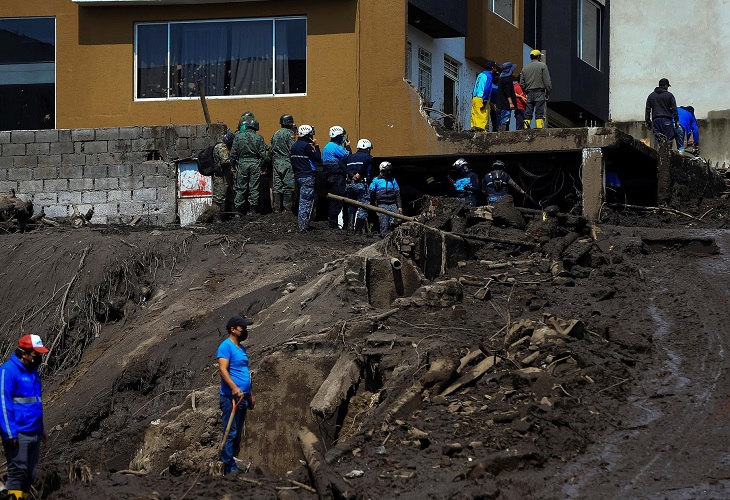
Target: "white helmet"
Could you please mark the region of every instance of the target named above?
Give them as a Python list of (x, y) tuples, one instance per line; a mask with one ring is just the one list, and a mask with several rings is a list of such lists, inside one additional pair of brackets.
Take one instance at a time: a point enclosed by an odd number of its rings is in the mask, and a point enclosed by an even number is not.
[(298, 135), (300, 136), (304, 136), (315, 133), (313, 127), (309, 125), (303, 124), (298, 127)]
[(343, 127), (339, 126), (334, 126), (330, 128), (329, 133), (330, 138), (334, 138), (338, 136), (343, 135), (345, 134), (345, 130)]
[(463, 158), (459, 158), (453, 163), (453, 167), (456, 168), (460, 168), (464, 166), (468, 166), (468, 165), (467, 161)]
[(372, 148), (372, 144), (370, 140), (366, 139), (360, 139), (357, 143), (357, 149), (367, 149)]
[(386, 172), (390, 172), (392, 169), (392, 165), (391, 163), (387, 161), (383, 161), (379, 166), (379, 172), (382, 174)]

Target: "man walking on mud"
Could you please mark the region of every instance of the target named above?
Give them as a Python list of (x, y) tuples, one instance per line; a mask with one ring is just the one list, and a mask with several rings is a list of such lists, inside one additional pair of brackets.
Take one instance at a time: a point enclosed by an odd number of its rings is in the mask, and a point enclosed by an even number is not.
[(217, 351), (219, 370), (221, 379), (220, 398), (220, 407), (222, 412), (223, 434), (224, 439), (220, 459), (223, 464), (223, 475), (238, 471), (235, 457), (239, 451), (243, 429), (248, 408), (254, 409), (254, 398), (251, 391), (251, 380), (248, 366), (249, 362), (246, 350), (242, 343), (248, 336), (247, 327), (254, 322), (244, 316), (233, 316), (227, 321), (226, 328), (229, 337), (221, 343)]
[(18, 348), (0, 368), (0, 432), (7, 463), (7, 477), (6, 486), (9, 493), (20, 499), (30, 498), (31, 485), (35, 479), (40, 455), (40, 445), (45, 436), (43, 420), (43, 410), (41, 398), (42, 390), (38, 369), (42, 360), (42, 355), (48, 352), (38, 335), (28, 334), (19, 339)]

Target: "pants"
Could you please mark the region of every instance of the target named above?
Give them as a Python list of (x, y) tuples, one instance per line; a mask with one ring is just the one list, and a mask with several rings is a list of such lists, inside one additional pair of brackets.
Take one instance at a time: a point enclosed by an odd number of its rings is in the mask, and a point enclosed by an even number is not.
[(537, 119), (544, 119), (545, 103), (545, 94), (544, 90), (536, 90), (532, 91), (527, 91), (527, 103), (525, 113), (525, 120), (532, 120), (533, 116)]
[[(392, 216), (383, 214), (378, 214), (379, 224), (379, 228), (380, 234), (384, 234), (388, 232), (393, 218)], [(396, 204), (378, 204), (379, 207), (394, 213), (398, 213), (398, 208)]]
[[(348, 198), (356, 200), (361, 203), (369, 204), (369, 191), (365, 182), (348, 181), (346, 191), (346, 195)], [(349, 206), (348, 210), (350, 214), (349, 220), (360, 219), (367, 219), (368, 215), (368, 211), (364, 208)]]
[[(346, 192), (346, 176), (339, 174), (335, 175), (328, 175), (326, 179), (328, 193), (344, 197)], [(343, 206), (342, 201), (331, 199), (329, 199), (328, 218), (329, 227), (335, 229), (339, 227), (338, 219)]]
[(509, 131), (509, 123), (511, 119), (511, 110), (508, 109), (504, 110), (499, 110), (499, 130), (505, 131)]
[(471, 129), (477, 129), (486, 130), (488, 125), (489, 117), (488, 110), (489, 112), (489, 105), (484, 103), (481, 97), (472, 97), (471, 118)]
[(292, 195), (294, 191), (295, 183), (292, 167), (290, 163), (280, 162), (275, 162), (273, 166), (273, 193), (276, 194), (286, 195), (287, 194)]
[(19, 433), (17, 439), (18, 443), (18, 447), (11, 447), (4, 442), (4, 449), (7, 462), (7, 472), (8, 476), (5, 485), (8, 490), (21, 490), (25, 492), (30, 492), (31, 486), (37, 475), (37, 470), (40, 454), (41, 435), (25, 434)]
[[(224, 466), (224, 475), (237, 471), (238, 468), (234, 458), (240, 450), (240, 442), (242, 437), (245, 420), (247, 412), (247, 405), (246, 401), (241, 401), (237, 407), (235, 415), (228, 435), (222, 449), (220, 459)], [(223, 432), (224, 434), (233, 409), (232, 397), (220, 395), (219, 403), (222, 413)]]
[(675, 128), (675, 139), (678, 151), (683, 151), (685, 147), (685, 131), (681, 125)]
[(664, 137), (666, 141), (671, 143), (675, 138), (675, 130), (673, 124), (672, 119), (667, 117), (660, 117), (653, 120), (654, 148), (658, 149), (660, 141), (660, 137)]
[(514, 110), (514, 111), (516, 130), (522, 130), (526, 127), (524, 127), (525, 114), (525, 110), (517, 109)]
[(259, 203), (260, 179), (261, 173), (258, 161), (243, 161), (237, 167), (235, 182), (235, 189), (236, 193), (234, 202), (236, 210), (243, 210), (246, 206), (247, 201), (249, 211), (257, 212)]
[(315, 178), (301, 178), (296, 180), (299, 187), (299, 199), (298, 222), (298, 227), (300, 232), (304, 232), (308, 229), (311, 217), (317, 198), (315, 187)]
[(233, 185), (234, 181), (232, 172), (229, 169), (223, 176), (219, 176), (215, 173), (212, 177), (212, 199), (213, 203), (219, 204), (222, 208), (227, 209), (229, 204), (233, 201)]

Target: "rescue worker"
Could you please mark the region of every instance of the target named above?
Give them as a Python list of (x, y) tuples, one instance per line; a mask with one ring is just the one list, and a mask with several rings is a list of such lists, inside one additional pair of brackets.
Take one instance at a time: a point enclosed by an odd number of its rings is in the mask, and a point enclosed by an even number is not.
[(500, 160), (496, 160), (492, 165), (492, 170), (483, 177), (482, 188), (490, 206), (508, 194), (508, 186), (525, 197), (526, 193), (504, 170), (505, 166), (504, 162)]
[(233, 201), (233, 196), (234, 170), (232, 167), (230, 159), (230, 151), (235, 137), (235, 133), (229, 129), (220, 142), (215, 145), (213, 150), (214, 170), (212, 177), (212, 208), (217, 219), (223, 220), (225, 213), (229, 211)]
[(464, 158), (459, 158), (454, 162), (453, 167), (455, 171), (456, 180), (449, 179), (452, 183), (456, 191), (457, 199), (469, 202), (473, 206), (477, 206), (477, 193), (479, 189), (479, 180), (478, 175), (470, 170), (468, 163)]
[[(373, 147), (371, 141), (367, 139), (360, 139), (357, 144), (357, 151), (347, 157), (346, 170), (347, 179), (346, 196), (361, 203), (369, 204), (370, 195), (368, 189), (368, 181), (373, 160), (371, 153)], [(363, 208), (350, 206), (347, 210), (349, 214), (348, 219), (350, 221), (354, 220), (354, 231), (358, 234), (362, 234), (368, 217), (368, 211)]]
[(235, 458), (239, 451), (247, 410), (254, 407), (254, 399), (249, 368), (249, 360), (246, 349), (242, 344), (248, 337), (247, 327), (253, 324), (251, 320), (243, 316), (237, 316), (230, 317), (226, 325), (227, 338), (219, 346), (216, 353), (221, 381), (219, 403), (222, 413), (223, 435), (231, 420), (231, 425), (222, 448), (220, 459), (223, 464), (223, 475), (238, 471)]
[(685, 150), (685, 146), (689, 141), (691, 135), (693, 139), (694, 151), (694, 155), (699, 155), (699, 128), (694, 113), (694, 108), (691, 106), (680, 106), (677, 110), (679, 122), (680, 126), (675, 128), (676, 136), (676, 142), (678, 150), (682, 154)]
[(245, 129), (247, 124), (256, 119), (253, 113), (249, 111), (247, 111), (242, 114), (239, 120), (237, 131), (238, 132), (243, 132)]
[(659, 80), (658, 85), (648, 97), (646, 102), (645, 117), (645, 122), (647, 127), (652, 129), (654, 136), (654, 146), (656, 150), (660, 142), (660, 138), (665, 138), (669, 142), (673, 141), (675, 137), (675, 128), (680, 126), (675, 96), (667, 89), (671, 86), (667, 78), (663, 78)]
[[(332, 126), (329, 131), (330, 141), (322, 150), (323, 173), (326, 180), (328, 193), (340, 196), (345, 196), (346, 184), (345, 159), (351, 154), (350, 143), (346, 136), (346, 132), (344, 128), (340, 126)], [(342, 201), (329, 199), (328, 222), (330, 228), (337, 229), (339, 226), (338, 218), (343, 206)], [(347, 221), (346, 220), (343, 227), (347, 227)]]
[(271, 137), (271, 143), (273, 170), (273, 212), (292, 213), (293, 197), (295, 182), (290, 158), (291, 148), (296, 139), (296, 129), (293, 116), (289, 114), (285, 114), (280, 117), (280, 122), (281, 128)]
[(252, 119), (245, 125), (245, 130), (236, 134), (231, 152), (231, 159), (236, 169), (235, 186), (236, 193), (234, 202), (236, 211), (242, 214), (248, 213), (256, 215), (259, 211), (259, 197), (261, 172), (270, 149), (262, 137), (258, 134), (259, 124), (258, 120)]
[[(379, 171), (380, 175), (374, 179), (369, 186), (371, 201), (374, 205), (391, 212), (402, 214), (402, 206), (399, 186), (392, 173), (392, 163), (385, 161), (379, 165)], [(393, 217), (386, 214), (378, 214), (380, 235), (383, 235), (389, 231)]]
[(314, 137), (315, 131), (313, 127), (307, 124), (298, 126), (298, 137), (291, 149), (291, 159), (294, 176), (299, 189), (298, 227), (300, 232), (304, 232), (308, 230), (311, 217), (317, 199), (315, 185), (317, 169), (316, 165), (322, 161), (321, 151), (317, 141)]
[(43, 346), (41, 338), (34, 334), (27, 334), (19, 339), (17, 348), (7, 361), (0, 366), (0, 402), (3, 416), (0, 420), (0, 431), (7, 463), (7, 480), (5, 484), (9, 494), (13, 494), (18, 500), (31, 498), (31, 486), (36, 477), (40, 454), (41, 440), (46, 438), (44, 430), (41, 381), (38, 371), (42, 361), (42, 356), (50, 351)]
[(520, 74), (519, 83), (527, 95), (527, 100), (524, 123), (524, 129), (531, 129), (531, 121), (534, 113), (536, 121), (536, 128), (540, 129), (545, 127), (545, 104), (548, 99), (552, 89), (551, 78), (546, 64), (542, 62), (542, 53), (538, 50), (532, 50), (530, 53), (531, 62), (526, 65)]

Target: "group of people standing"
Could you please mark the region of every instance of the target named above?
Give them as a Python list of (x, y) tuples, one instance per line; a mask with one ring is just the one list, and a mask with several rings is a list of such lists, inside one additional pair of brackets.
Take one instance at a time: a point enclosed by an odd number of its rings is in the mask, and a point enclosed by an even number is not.
[(547, 65), (542, 62), (542, 52), (533, 49), (530, 53), (531, 62), (526, 65), (518, 76), (513, 76), (517, 66), (509, 61), (499, 64), (492, 60), (487, 61), (485, 70), (478, 75), (474, 85), (471, 112), (471, 129), (487, 131), (491, 116), (492, 131), (508, 131), (513, 111), (517, 130), (530, 129), (533, 116), (535, 117), (536, 128), (545, 128), (545, 105), (552, 89), (552, 85)]
[[(381, 162), (377, 178), (371, 178), (373, 144), (365, 138), (359, 140), (353, 153), (345, 129), (337, 124), (329, 129), (329, 141), (321, 150), (313, 126), (305, 124), (296, 127), (293, 115), (287, 114), (280, 116), (281, 128), (273, 135), (270, 147), (258, 133), (259, 124), (252, 112), (242, 114), (237, 132), (229, 130), (214, 147), (213, 210), (222, 214), (226, 212), (227, 200), (233, 199), (234, 216), (259, 213), (260, 178), (271, 166), (272, 184), (272, 211), (291, 214), (298, 197), (298, 227), (301, 232), (307, 231), (317, 202), (316, 184), (318, 164), (322, 165), (328, 193), (342, 197), (347, 197), (366, 205), (371, 203), (395, 213), (402, 213), (400, 189), (393, 175), (391, 162)], [(362, 233), (367, 223), (367, 209), (344, 206), (342, 201), (331, 198), (328, 209), (329, 228), (340, 229), (340, 213), (344, 222), (342, 228)], [(379, 215), (380, 233), (388, 232), (393, 217), (386, 215)]]
[(675, 140), (678, 152), (684, 153), (686, 144), (692, 140), (695, 155), (699, 155), (699, 130), (692, 106), (685, 106), (677, 107), (676, 100), (673, 94), (667, 89), (671, 86), (667, 78), (662, 78), (655, 89), (647, 98), (645, 114), (645, 125), (652, 130), (654, 135), (654, 147), (657, 148), (662, 139), (670, 142)]

